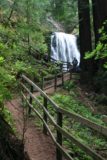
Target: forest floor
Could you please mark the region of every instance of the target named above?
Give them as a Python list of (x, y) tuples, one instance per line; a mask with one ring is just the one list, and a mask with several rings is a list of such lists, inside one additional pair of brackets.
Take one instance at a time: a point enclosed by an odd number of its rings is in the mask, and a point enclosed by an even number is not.
[(85, 106), (89, 107), (91, 111), (95, 114), (98, 114), (107, 115), (107, 107), (104, 103), (103, 105), (103, 101), (102, 103), (97, 103), (98, 98), (100, 100), (102, 96), (103, 95), (97, 94), (91, 90), (87, 88), (88, 87), (84, 85), (84, 87), (82, 84), (82, 87), (79, 83), (76, 88), (76, 92), (78, 93), (78, 99), (82, 102), (84, 102), (82, 103), (86, 105)]

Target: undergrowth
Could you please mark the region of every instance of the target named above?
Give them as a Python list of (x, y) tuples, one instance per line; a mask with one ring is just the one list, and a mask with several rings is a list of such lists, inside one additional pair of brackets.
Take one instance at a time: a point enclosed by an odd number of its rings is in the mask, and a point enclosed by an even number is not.
[[(51, 97), (59, 106), (69, 111), (80, 115), (100, 125), (106, 126), (106, 125), (102, 120), (102, 116), (100, 115), (93, 115), (93, 114), (88, 107), (86, 107), (83, 103), (78, 100), (77, 99), (78, 93), (75, 93), (75, 90), (76, 86), (74, 82), (69, 82), (71, 83), (66, 82), (66, 83), (64, 86), (64, 90), (57, 92), (53, 95)], [(82, 143), (96, 151), (100, 154), (105, 157), (107, 157), (107, 153), (106, 155), (104, 152), (102, 154), (102, 150), (105, 150), (105, 148), (107, 149), (106, 139), (101, 136), (94, 131), (86, 127), (78, 122), (76, 122), (71, 118), (64, 117), (63, 126), (65, 126), (66, 130), (70, 133), (77, 139)], [(75, 160), (90, 160), (93, 158), (91, 158), (85, 154), (82, 150), (75, 145), (71, 143), (67, 140), (65, 138), (64, 143), (64, 145), (69, 148), (70, 148), (70, 153)], [(78, 157), (80, 158), (77, 158)]]
[(13, 132), (15, 133), (16, 131), (15, 125), (11, 112), (4, 106), (0, 111), (0, 116), (4, 118), (4, 119), (8, 124), (9, 125), (10, 125)]

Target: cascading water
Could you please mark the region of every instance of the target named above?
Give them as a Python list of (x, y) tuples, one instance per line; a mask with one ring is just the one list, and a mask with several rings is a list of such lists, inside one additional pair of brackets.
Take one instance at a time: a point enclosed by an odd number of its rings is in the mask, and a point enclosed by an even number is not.
[(62, 32), (54, 32), (51, 36), (51, 59), (57, 61), (61, 61), (63, 63), (63, 67), (66, 72), (67, 68), (67, 63), (68, 63), (73, 66), (76, 61), (76, 66), (79, 66), (80, 62), (80, 53), (77, 47), (76, 38), (77, 37), (71, 34), (67, 34)]

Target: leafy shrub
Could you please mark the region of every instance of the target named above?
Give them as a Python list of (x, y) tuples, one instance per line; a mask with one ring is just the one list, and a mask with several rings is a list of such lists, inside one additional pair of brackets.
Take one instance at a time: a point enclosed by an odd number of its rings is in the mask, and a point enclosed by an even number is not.
[(106, 45), (107, 39), (107, 32), (106, 31), (107, 21), (105, 21), (102, 27), (99, 31), (99, 32), (101, 36), (98, 43), (97, 44), (96, 48), (91, 52), (86, 53), (85, 59), (88, 59), (94, 57), (96, 61), (97, 60), (99, 59), (104, 61), (105, 63), (104, 62), (103, 67), (107, 69), (107, 43)]
[(66, 81), (64, 84), (64, 89), (68, 90), (69, 91), (75, 88), (76, 86), (74, 81)]

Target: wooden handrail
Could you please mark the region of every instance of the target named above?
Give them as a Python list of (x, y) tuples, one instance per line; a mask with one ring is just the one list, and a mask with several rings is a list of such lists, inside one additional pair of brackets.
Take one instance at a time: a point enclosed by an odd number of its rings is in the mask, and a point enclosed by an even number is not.
[(48, 95), (40, 89), (37, 85), (24, 75), (20, 76), (27, 82), (28, 82), (28, 84), (32, 85), (34, 88), (35, 89), (39, 92), (40, 92), (40, 94), (44, 97), (46, 97), (51, 104), (52, 104), (55, 109), (58, 109), (59, 108), (57, 104), (51, 99), (50, 99)]
[[(72, 62), (60, 61), (59, 60), (60, 64), (70, 64)], [(52, 58), (49, 58), (53, 61), (51, 62), (57, 62), (58, 64), (58, 60), (56, 60)]]
[[(49, 119), (56, 129), (58, 132), (59, 130), (59, 133), (64, 135), (64, 136), (70, 140), (79, 147), (86, 152), (86, 153), (94, 158), (96, 158), (96, 160), (104, 160), (104, 159), (90, 148), (83, 144), (77, 140), (64, 129), (63, 129), (57, 124), (56, 123), (52, 117), (46, 109), (39, 101), (34, 95), (32, 95), (32, 99), (33, 97), (34, 99), (45, 112), (45, 113)], [(59, 160), (59, 158), (57, 159)]]
[[(65, 115), (70, 118), (74, 119), (78, 122), (85, 125), (90, 128), (107, 137), (107, 128), (97, 124), (81, 116), (74, 113), (72, 113), (61, 108), (44, 92), (35, 84), (28, 78), (24, 75), (20, 76), (31, 86), (37, 90), (44, 98), (44, 104), (41, 104), (41, 103), (29, 89), (21, 82), (21, 85), (30, 96), (30, 98), (34, 99), (39, 105), (43, 110), (44, 114), (43, 119), (42, 117), (36, 110), (33, 106), (31, 101), (28, 101), (26, 96), (22, 92), (23, 97), (26, 101), (30, 108), (31, 109), (37, 114), (42, 121), (44, 125), (43, 124), (44, 133), (47, 134), (47, 130), (48, 131), (55, 144), (57, 148), (57, 160), (62, 160), (62, 153), (67, 159), (68, 160), (73, 160), (71, 156), (63, 149), (62, 144), (62, 135), (66, 138), (68, 139), (79, 147), (89, 155), (95, 159), (98, 160), (104, 160), (104, 158), (102, 157), (90, 148), (80, 142), (69, 133), (63, 128), (62, 127), (62, 120), (63, 115)], [(57, 124), (55, 121), (48, 111), (47, 106), (48, 102), (52, 104), (52, 107), (56, 110), (57, 116)], [(49, 119), (52, 124), (55, 128), (57, 132), (57, 141), (54, 137), (47, 123), (47, 118)]]
[[(93, 122), (77, 114), (73, 113), (70, 112), (66, 110), (61, 108), (51, 99), (49, 98), (51, 97), (47, 96), (48, 95), (44, 92), (43, 91), (30, 80), (29, 79), (29, 83), (31, 81), (32, 83), (29, 84), (32, 84), (33, 83), (36, 88), (37, 90), (37, 87), (40, 89), (38, 90), (43, 96), (47, 98), (49, 102), (53, 105), (55, 109), (65, 115), (66, 115), (71, 118), (76, 120), (77, 121), (78, 121), (90, 128), (107, 137), (107, 127), (104, 127), (95, 123), (96, 122)], [(30, 95), (30, 92), (25, 85), (21, 83), (21, 84), (26, 90)], [(28, 79), (28, 78), (24, 80), (27, 80), (28, 82)]]
[(92, 121), (77, 114), (73, 113), (61, 108), (58, 108), (59, 112), (60, 112), (65, 115), (69, 117), (70, 118), (71, 118), (80, 123), (83, 124), (88, 127), (92, 129), (105, 136), (106, 138), (107, 136), (107, 127), (102, 127), (104, 126), (99, 125)]
[[(26, 101), (27, 103), (31, 108), (38, 116), (42, 121), (48, 131), (48, 132), (50, 135), (54, 143), (57, 147), (62, 153), (65, 157), (66, 158), (68, 159), (66, 160), (73, 160), (73, 158), (64, 150), (62, 146), (58, 143), (57, 142), (50, 129), (47, 124), (44, 120), (40, 114), (33, 106), (33, 105), (30, 104), (26, 97), (23, 93), (21, 93), (23, 97)], [(59, 159), (58, 158), (58, 160), (59, 160)]]

